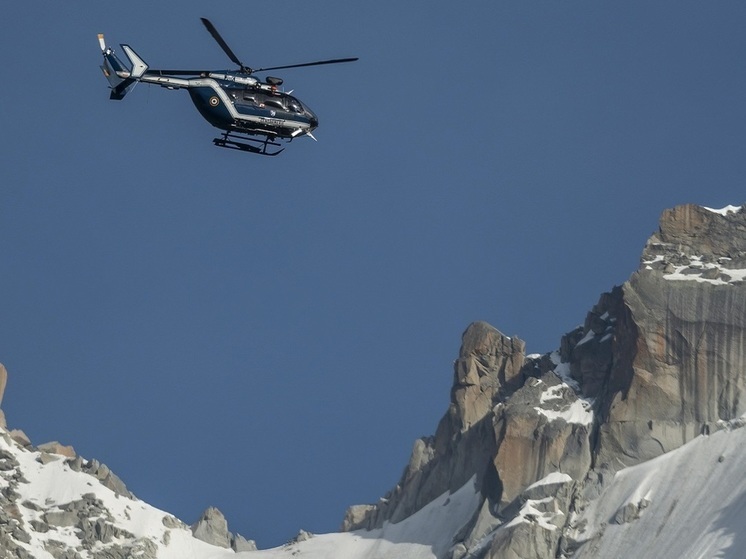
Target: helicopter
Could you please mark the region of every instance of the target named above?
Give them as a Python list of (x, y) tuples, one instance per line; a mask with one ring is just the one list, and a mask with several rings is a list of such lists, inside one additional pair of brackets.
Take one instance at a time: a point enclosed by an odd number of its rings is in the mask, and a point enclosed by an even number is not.
[(298, 137), (308, 136), (315, 140), (312, 132), (318, 127), (318, 118), (311, 109), (296, 97), (279, 89), (283, 82), (281, 78), (268, 76), (263, 80), (256, 78), (253, 74), (275, 70), (351, 62), (356, 61), (357, 57), (335, 59), (254, 69), (244, 64), (234, 53), (212, 23), (207, 18), (200, 18), (204, 26), (232, 62), (238, 66), (238, 70), (154, 70), (127, 44), (120, 45), (128, 61), (128, 66), (118, 58), (111, 47), (107, 46), (103, 34), (97, 35), (104, 60), (101, 68), (110, 85), (110, 100), (121, 100), (140, 82), (157, 85), (169, 89), (186, 89), (200, 114), (213, 126), (223, 131), (221, 136), (212, 140), (215, 146), (275, 157), (284, 150), (283, 145)]

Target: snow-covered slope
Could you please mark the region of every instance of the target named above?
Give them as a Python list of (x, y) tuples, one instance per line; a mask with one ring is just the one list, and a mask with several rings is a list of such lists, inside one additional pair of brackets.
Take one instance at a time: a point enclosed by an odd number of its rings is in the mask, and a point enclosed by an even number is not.
[(244, 557), (248, 559), (288, 559), (300, 556), (310, 559), (428, 559), (442, 555), (451, 545), (452, 536), (470, 519), (480, 501), (473, 480), (452, 494), (444, 494), (411, 517), (397, 524), (388, 524), (377, 530), (315, 536), (271, 550), (239, 553), (206, 543), (194, 537), (189, 527), (169, 514), (138, 499), (124, 496), (103, 485), (97, 477), (73, 468), (76, 459), (24, 446), (12, 438), (6, 430), (0, 428), (0, 557), (47, 559), (130, 559), (221, 559), (229, 557)]
[(193, 537), (189, 528), (169, 514), (155, 508), (140, 500), (123, 496), (104, 486), (97, 477), (71, 468), (73, 460), (62, 455), (25, 448), (10, 437), (7, 431), (0, 429), (0, 545), (0, 557), (32, 557), (36, 559), (59, 559), (116, 558), (203, 559), (234, 555), (232, 551), (222, 550)]
[(746, 555), (746, 431), (743, 419), (727, 424), (724, 429), (709, 436), (700, 436), (681, 448), (639, 465), (619, 471), (601, 496), (571, 521), (577, 528), (569, 535), (584, 543), (573, 557), (579, 558), (648, 557), (743, 559)]
[(381, 529), (321, 535), (317, 535), (307, 540), (271, 550), (241, 553), (236, 556), (248, 559), (288, 559), (292, 558), (315, 559), (430, 559), (444, 556), (451, 546), (453, 537), (471, 517), (480, 502), (472, 480), (453, 494), (444, 494), (413, 515), (396, 524), (386, 523)]
[[(625, 284), (603, 294), (582, 325), (563, 336), (557, 353), (525, 356), (525, 343), (483, 322), (472, 323), (464, 333), (458, 359), (454, 363), (451, 403), (434, 436), (418, 439), (399, 483), (374, 505), (353, 505), (345, 516), (342, 534), (306, 535), (276, 549), (256, 551), (252, 543), (229, 533), (224, 516), (210, 508), (193, 528), (132, 496), (118, 477), (96, 461), (85, 461), (70, 448), (54, 443), (34, 448), (24, 436), (0, 429), (0, 559), (228, 559), (519, 559), (655, 557), (746, 557), (743, 514), (746, 510), (746, 418), (746, 206), (711, 210), (691, 205), (666, 210), (645, 248), (640, 268)], [(0, 366), (0, 397), (5, 371)]]
[[(194, 538), (189, 528), (169, 514), (142, 501), (121, 496), (101, 484), (96, 477), (71, 469), (67, 458), (22, 447), (0, 429), (0, 488), (3, 513), (0, 522), (6, 538), (21, 549), (0, 549), (0, 557), (31, 557), (41, 559), (77, 558), (238, 559), (428, 559), (446, 556), (454, 536), (473, 514), (480, 501), (472, 481), (453, 494), (445, 494), (399, 524), (387, 524), (379, 530), (318, 535), (274, 549), (239, 553), (211, 545)], [(742, 467), (746, 462), (746, 430), (743, 419), (725, 425), (711, 436), (701, 436), (676, 450), (642, 464), (618, 472), (605, 491), (582, 512), (573, 514), (566, 536), (579, 546), (572, 558), (655, 557), (742, 559), (746, 554), (746, 476)], [(536, 522), (536, 515), (525, 514), (516, 516), (505, 528), (517, 522)]]

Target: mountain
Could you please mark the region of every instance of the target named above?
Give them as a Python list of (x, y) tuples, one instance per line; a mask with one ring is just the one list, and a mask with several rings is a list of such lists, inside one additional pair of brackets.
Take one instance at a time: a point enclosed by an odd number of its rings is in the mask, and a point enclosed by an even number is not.
[[(467, 327), (454, 368), (450, 404), (434, 435), (417, 440), (399, 483), (376, 504), (352, 506), (345, 515), (340, 534), (313, 535), (301, 531), (297, 539), (277, 549), (257, 551), (252, 541), (230, 533), (224, 516), (211, 508), (192, 527), (136, 498), (107, 466), (77, 456), (73, 449), (54, 442), (34, 447), (21, 431), (0, 430), (0, 559), (26, 557), (64, 559), (172, 558), (341, 559), (448, 559), (664, 557), (745, 557), (746, 549), (741, 520), (746, 504), (746, 478), (741, 467), (746, 457), (746, 275), (746, 206), (714, 210), (688, 204), (665, 211), (643, 251), (640, 267), (624, 284), (604, 293), (579, 327), (563, 336), (556, 351), (545, 355), (525, 355), (525, 343), (479, 321)], [(0, 402), (7, 377), (3, 368), (0, 372)]]

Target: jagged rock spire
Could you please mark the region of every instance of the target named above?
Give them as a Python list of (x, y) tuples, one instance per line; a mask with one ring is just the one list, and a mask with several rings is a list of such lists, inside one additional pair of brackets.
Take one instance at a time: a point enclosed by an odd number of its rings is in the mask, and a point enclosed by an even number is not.
[[(715, 210), (689, 205), (663, 211), (659, 229), (646, 244), (639, 269), (627, 282), (602, 295), (581, 326), (562, 337), (559, 351), (539, 357), (525, 357), (523, 342), (480, 321), (468, 326), (456, 364), (450, 404), (434, 435), (416, 441), (410, 461), (398, 485), (378, 504), (350, 509), (343, 529), (368, 528), (402, 520), (445, 492), (453, 492), (474, 476), (483, 500), (471, 521), (457, 533), (449, 558), (479, 556), (494, 559), (510, 556), (555, 557), (557, 553), (568, 554), (583, 543), (560, 535), (578, 529), (569, 522), (569, 509), (582, 510), (619, 469), (659, 456), (746, 413), (746, 206)], [(552, 487), (550, 496), (535, 497), (537, 483)], [(488, 551), (483, 546), (487, 536), (492, 539)], [(510, 521), (526, 517), (530, 522)]]
[(0, 363), (0, 407), (2, 404), (3, 397), (7, 382), (7, 371), (3, 364)]

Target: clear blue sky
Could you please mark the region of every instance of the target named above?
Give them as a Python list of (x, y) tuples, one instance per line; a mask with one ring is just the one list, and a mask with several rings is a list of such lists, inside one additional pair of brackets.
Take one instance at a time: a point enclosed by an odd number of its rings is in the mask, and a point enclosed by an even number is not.
[[(231, 528), (267, 547), (290, 539), (300, 528), (320, 532), (336, 530), (348, 505), (374, 501), (397, 482), (416, 437), (432, 434), (445, 409), (462, 331), (474, 320), (486, 320), (507, 334), (522, 337), (532, 353), (556, 349), (561, 335), (581, 322), (600, 294), (630, 276), (663, 208), (690, 202), (717, 207), (744, 202), (746, 4), (733, 1), (355, 2), (93, 2), (13, 2), (4, 7), (0, 42), (5, 80), (0, 93), (0, 358), (11, 374), (3, 406), (11, 427), (23, 428), (36, 443), (56, 439), (110, 465), (138, 496), (192, 523), (206, 506), (215, 505), (227, 515)], [(241, 59), (251, 66), (270, 66), (357, 55), (358, 63), (276, 72), (319, 116), (318, 142), (301, 138), (274, 160), (216, 148), (210, 142), (217, 132), (201, 119), (185, 92), (140, 86), (122, 102), (109, 101), (96, 34), (103, 31), (111, 44), (130, 43), (152, 67), (225, 69), (232, 65), (198, 21), (203, 16), (212, 20)]]

